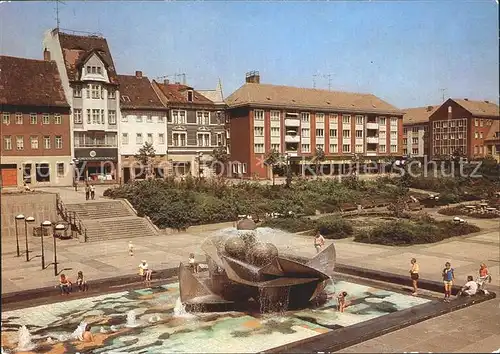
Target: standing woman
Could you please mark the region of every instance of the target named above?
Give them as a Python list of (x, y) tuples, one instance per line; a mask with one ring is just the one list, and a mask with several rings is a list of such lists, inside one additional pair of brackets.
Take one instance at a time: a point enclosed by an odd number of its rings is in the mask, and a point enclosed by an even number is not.
[(412, 258), (411, 261), (411, 268), (409, 272), (411, 277), (413, 287), (413, 291), (412, 295), (415, 296), (417, 295), (418, 288), (419, 270), (419, 266), (415, 258)]

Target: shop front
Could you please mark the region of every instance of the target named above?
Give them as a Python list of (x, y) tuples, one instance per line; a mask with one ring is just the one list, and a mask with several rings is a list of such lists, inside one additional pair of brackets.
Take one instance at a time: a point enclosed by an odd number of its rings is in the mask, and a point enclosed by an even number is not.
[(75, 172), (75, 179), (79, 181), (84, 181), (105, 182), (116, 183), (118, 178), (117, 174), (118, 168), (118, 148), (75, 148), (75, 156), (74, 160)]

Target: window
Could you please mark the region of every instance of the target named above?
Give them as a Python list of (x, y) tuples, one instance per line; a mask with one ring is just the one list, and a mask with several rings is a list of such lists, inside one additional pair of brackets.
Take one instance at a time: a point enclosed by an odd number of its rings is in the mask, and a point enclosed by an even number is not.
[(92, 85), (87, 85), (86, 90), (86, 98), (89, 99), (90, 99), (90, 93), (91, 89), (90, 86)]
[(384, 153), (386, 152), (386, 145), (379, 145), (379, 152)]
[(386, 125), (386, 118), (384, 117), (379, 117), (379, 124), (382, 125)]
[(165, 138), (163, 133), (159, 133), (158, 136), (159, 145), (160, 144), (162, 145), (165, 144)]
[(390, 138), (393, 139), (397, 139), (397, 132), (395, 131), (391, 131), (390, 134)]
[(386, 132), (384, 131), (380, 131), (379, 134), (379, 139), (384, 140), (386, 139)]
[(351, 145), (349, 144), (343, 144), (343, 149), (342, 147), (343, 152), (350, 152), (351, 150)]
[(210, 146), (210, 133), (197, 133), (197, 146)]
[(392, 145), (390, 146), (391, 152), (397, 152), (397, 145)]
[(62, 136), (56, 136), (55, 139), (55, 148), (58, 149), (62, 149)]
[(403, 148), (403, 155), (407, 155), (408, 151), (408, 149), (407, 148)]
[(60, 124), (58, 125), (62, 124), (62, 119), (60, 114), (54, 114), (54, 124)]
[(50, 149), (51, 147), (51, 141), (50, 136), (44, 136), (44, 149)]
[(280, 119), (280, 111), (271, 111), (270, 116), (270, 120), (275, 121), (279, 121)]
[(418, 133), (419, 129), (418, 127), (413, 127), (412, 130), (413, 133)]
[(483, 132), (480, 132), (480, 139), (483, 139)]
[(324, 129), (316, 129), (316, 137), (324, 137)]
[(280, 135), (280, 128), (278, 127), (271, 127), (270, 131), (271, 135), (272, 136), (279, 137)]
[(350, 138), (350, 130), (343, 130), (343, 138)]
[(442, 126), (443, 128), (447, 128), (448, 127), (448, 123), (446, 122), (442, 122)]
[(455, 127), (455, 121), (450, 121), (450, 127)]
[(479, 137), (479, 133), (477, 131), (474, 133), (474, 136), (477, 140)]
[(484, 123), (484, 120), (482, 119), (480, 119), (479, 124), (480, 122), (480, 127), (483, 127)]
[(189, 90), (187, 93), (187, 98), (188, 102), (193, 102), (193, 91)]
[(337, 129), (330, 129), (329, 133), (331, 138), (336, 138), (337, 136)]
[(407, 138), (403, 138), (403, 145), (407, 145), (408, 139)]
[(128, 133), (122, 133), (122, 145), (127, 145), (129, 142)]
[(223, 144), (223, 134), (222, 132), (218, 132), (216, 136), (217, 142), (217, 146), (222, 146)]
[(4, 136), (4, 150), (12, 150), (12, 140), (11, 136)]
[(31, 149), (38, 149), (39, 145), (38, 138), (38, 136), (32, 136), (31, 135), (30, 140)]
[(50, 182), (50, 171), (49, 164), (45, 163), (40, 163), (42, 164), (36, 164), (36, 181), (39, 182)]
[(319, 150), (324, 151), (324, 144), (316, 144), (316, 149)]
[(187, 133), (183, 132), (182, 133), (178, 132), (180, 133), (173, 133), (173, 145), (176, 146), (185, 146), (186, 144), (186, 137)]
[(101, 118), (101, 110), (99, 109), (92, 109), (92, 124), (100, 124)]
[(112, 89), (108, 89), (108, 99), (115, 99), (116, 97), (116, 90)]
[(177, 110), (173, 110), (172, 113), (172, 122), (175, 124), (185, 124), (186, 122), (186, 113), (185, 111)]
[(342, 118), (342, 123), (345, 125), (350, 125), (351, 123), (351, 116), (349, 115), (343, 115)]
[(136, 144), (138, 145), (142, 145), (143, 143), (143, 138), (142, 133), (137, 133), (136, 136)]
[(16, 149), (19, 150), (24, 150), (24, 137), (22, 136), (17, 136), (16, 139)]
[(198, 111), (197, 114), (197, 124), (200, 125), (209, 125), (210, 123), (210, 112), (204, 111)]
[(159, 116), (158, 119), (158, 123), (164, 123), (165, 121), (165, 117), (161, 116)]
[(73, 89), (73, 96), (76, 98), (81, 98), (82, 96), (82, 87), (79, 85), (75, 85)]
[(403, 128), (403, 134), (407, 134), (408, 130), (407, 128)]
[(474, 126), (478, 127), (477, 126), (479, 125), (479, 123), (478, 119), (474, 119)]
[(310, 121), (310, 114), (306, 112), (302, 112), (304, 113), (301, 113), (301, 121), (304, 123), (309, 123)]
[(264, 127), (254, 127), (254, 136), (264, 136)]
[(412, 148), (412, 154), (414, 155), (418, 155), (419, 153), (418, 148)]
[(474, 153), (477, 154), (479, 153), (479, 149), (478, 146), (474, 146)]
[(262, 110), (254, 110), (254, 120), (255, 120), (258, 121), (256, 120), (263, 121), (264, 119), (264, 111)]
[(47, 114), (43, 114), (42, 117), (42, 124), (46, 124), (44, 125), (50, 124), (50, 116)]
[(143, 117), (138, 115), (136, 117), (136, 122), (142, 123), (143, 121)]
[(64, 177), (64, 163), (57, 163), (57, 177)]
[(316, 123), (324, 123), (324, 117), (325, 117), (324, 113), (316, 113)]
[(15, 120), (16, 118), (16, 124), (23, 124), (23, 115), (20, 113), (16, 113)]
[(330, 114), (330, 126), (334, 125), (338, 125), (338, 114)]
[(275, 151), (280, 152), (280, 144), (278, 143), (274, 143), (272, 144), (271, 145), (271, 149)]
[(147, 133), (147, 143), (153, 144), (153, 134), (151, 133)]
[(310, 153), (310, 145), (308, 144), (302, 144), (301, 147), (301, 152), (304, 153)]
[(338, 145), (336, 144), (330, 144), (329, 147), (330, 153), (338, 153)]
[(23, 179), (25, 183), (31, 183), (31, 174), (32, 164), (30, 163), (26, 163), (28, 164), (23, 164)]
[(356, 124), (358, 125), (362, 125), (364, 122), (364, 117), (361, 115), (356, 115)]
[(10, 114), (8, 113), (3, 113), (3, 124), (8, 125), (10, 124)]
[(116, 111), (114, 110), (108, 110), (108, 124), (111, 125), (116, 125)]
[(30, 116), (30, 124), (35, 125), (37, 124), (37, 114), (35, 113), (31, 113)]
[(101, 90), (100, 85), (91, 85), (91, 95), (92, 99), (100, 99), (101, 97)]
[(363, 145), (359, 144), (356, 144), (355, 148), (355, 152), (358, 153), (363, 153), (364, 149), (363, 151)]
[(397, 126), (398, 124), (398, 118), (394, 117), (391, 117), (390, 120), (390, 125), (393, 126)]
[(412, 138), (412, 144), (418, 144), (418, 139), (419, 138), (416, 137)]
[(151, 115), (147, 115), (146, 118), (146, 122), (151, 123), (153, 122), (152, 116)]
[(357, 130), (355, 131), (356, 137), (357, 138), (363, 138), (363, 130)]
[(254, 153), (264, 153), (264, 144), (260, 144), (260, 143), (258, 144), (254, 144)]
[(87, 109), (87, 124), (91, 124), (92, 123), (92, 119), (91, 110), (89, 109)]
[(310, 137), (310, 129), (308, 128), (302, 128), (301, 131), (301, 136), (306, 138)]

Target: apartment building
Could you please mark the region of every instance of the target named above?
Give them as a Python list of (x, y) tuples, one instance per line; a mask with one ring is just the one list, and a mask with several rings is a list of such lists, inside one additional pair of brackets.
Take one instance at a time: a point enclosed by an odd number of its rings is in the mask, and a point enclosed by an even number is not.
[(71, 185), (72, 181), (71, 167), (70, 124), (69, 118), (70, 108), (66, 100), (56, 64), (47, 57), (43, 60), (37, 60), (5, 56), (0, 56), (0, 63), (2, 79), (0, 95), (2, 121), (0, 126), (1, 138), (0, 154), (1, 186), (6, 187), (22, 186), (24, 182), (32, 186), (58, 186)]
[(169, 172), (176, 176), (183, 176), (189, 174), (208, 177), (213, 171), (211, 164), (212, 160), (211, 154), (216, 147), (224, 146), (225, 128), (223, 111), (214, 102), (203, 95), (192, 87), (178, 83), (171, 83), (166, 79), (162, 84), (153, 80), (152, 86), (163, 104), (169, 108), (169, 115), (167, 119), (167, 139), (168, 159), (173, 169)]
[(226, 111), (227, 105), (226, 105), (223, 93), (221, 80), (219, 79), (215, 89), (213, 90), (199, 90), (197, 91), (210, 100), (215, 104), (216, 108), (216, 113), (221, 121), (224, 121), (225, 129), (225, 137), (223, 142), (226, 149), (229, 154), (230, 150), (230, 130), (229, 121), (226, 116)]
[(404, 113), (403, 122), (403, 138), (402, 142), (403, 148), (402, 152), (404, 156), (409, 156), (417, 158), (422, 158), (429, 155), (429, 141), (428, 143), (429, 119), (430, 115), (436, 111), (439, 106), (425, 106), (427, 107), (422, 107), (403, 109)]
[(46, 32), (43, 42), (45, 56), (49, 56), (56, 62), (63, 85), (65, 96), (71, 107), (71, 138), (73, 142), (71, 153), (78, 171), (77, 177), (81, 180), (90, 180), (113, 181), (117, 180), (119, 171), (118, 164), (118, 124), (120, 111), (119, 107), (120, 101), (119, 84), (112, 57), (106, 39), (97, 35), (79, 35), (61, 32), (59, 28)]
[(470, 160), (483, 157), (488, 154), (488, 150), (486, 142), (487, 136), (495, 122), (499, 120), (499, 108), (497, 104), (487, 101), (477, 101), (466, 99), (452, 99), (450, 98), (432, 113), (429, 118), (430, 123), (429, 127), (430, 131), (430, 145), (429, 150), (433, 159), (442, 159), (455, 153), (459, 152)]
[(122, 170), (123, 182), (127, 182), (131, 179), (145, 178), (147, 173), (146, 166), (142, 166), (134, 157), (145, 143), (151, 143), (155, 151), (155, 157), (151, 160), (153, 171), (157, 177), (165, 176), (168, 171), (167, 148), (167, 124), (168, 110), (162, 103), (153, 89), (148, 78), (142, 75), (142, 71), (136, 71), (135, 75), (118, 75), (121, 95), (120, 99), (121, 119), (119, 125), (120, 164)]
[(491, 126), (489, 131), (485, 139), (485, 145), (487, 150), (487, 155), (490, 155), (497, 160), (498, 163), (500, 163), (500, 120), (495, 120)]
[(289, 157), (293, 172), (299, 173), (302, 169), (301, 165), (308, 164), (317, 149), (323, 150), (327, 159), (324, 163), (326, 172), (332, 166), (336, 168), (351, 162), (355, 155), (362, 156), (367, 160), (381, 163), (388, 155), (402, 156), (402, 111), (373, 95), (332, 91), (265, 84), (260, 84), (260, 75), (257, 71), (246, 74), (246, 83), (226, 99), (231, 133), (231, 154), (234, 175), (246, 177), (269, 178), (271, 170), (263, 164), (266, 155), (270, 150), (275, 150)]

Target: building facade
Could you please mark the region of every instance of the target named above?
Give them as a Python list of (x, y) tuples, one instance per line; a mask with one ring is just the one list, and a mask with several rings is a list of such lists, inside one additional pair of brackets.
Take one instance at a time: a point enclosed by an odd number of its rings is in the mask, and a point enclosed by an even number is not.
[(81, 181), (85, 180), (116, 181), (120, 170), (118, 166), (118, 124), (120, 112), (119, 106), (120, 102), (119, 85), (112, 57), (106, 39), (96, 35), (87, 35), (83, 36), (59, 32), (59, 28), (46, 32), (43, 42), (45, 54), (51, 57), (56, 62), (61, 77), (66, 98), (71, 107), (71, 123), (72, 157), (76, 167), (75, 178)]
[(225, 127), (223, 113), (215, 103), (191, 87), (178, 83), (173, 84), (166, 80), (161, 84), (153, 80), (152, 86), (163, 104), (169, 108), (169, 115), (167, 119), (167, 140), (168, 158), (171, 168), (169, 172), (175, 176), (183, 176), (189, 174), (198, 177), (207, 177), (213, 173), (211, 154), (216, 147), (224, 146)]
[(324, 173), (335, 173), (344, 165), (350, 164), (355, 157), (376, 163), (382, 162), (389, 156), (401, 157), (402, 153), (402, 118), (403, 112), (373, 95), (340, 92), (264, 84), (260, 84), (260, 76), (258, 72), (247, 73), (245, 84), (226, 99), (231, 133), (231, 155), (233, 176), (267, 178), (271, 177), (271, 169), (263, 163), (268, 152), (274, 150), (288, 157), (294, 173), (301, 173), (315, 155), (317, 149), (323, 150), (327, 160), (322, 162)]
[(421, 107), (404, 109), (403, 126), (403, 155), (422, 159), (426, 156), (429, 156), (429, 116), (440, 106), (429, 106), (425, 107)]
[(3, 88), (0, 92), (1, 110), (1, 145), (0, 149), (1, 163), (1, 187), (8, 187), (21, 186), (25, 183), (32, 186), (60, 186), (71, 185), (72, 181), (71, 165), (70, 108), (66, 100), (56, 64), (47, 57), (43, 60), (37, 60), (4, 56), (0, 56), (0, 65), (2, 72), (2, 82)]
[[(136, 71), (135, 75), (118, 75), (121, 97), (121, 119), (119, 125), (120, 164), (122, 170), (123, 182), (128, 182), (129, 180), (145, 178), (149, 168), (151, 167), (156, 177), (164, 177), (168, 172), (167, 145), (167, 124), (168, 110), (162, 103), (153, 89), (148, 78), (142, 75), (142, 71)], [(152, 144), (155, 151), (155, 157), (151, 159), (151, 166), (145, 166), (135, 159), (135, 155), (139, 153), (139, 149), (146, 143)]]
[(468, 159), (472, 160), (486, 156), (488, 153), (487, 145), (485, 140), (494, 122), (499, 120), (499, 108), (497, 104), (487, 101), (475, 101), (467, 99), (452, 99), (450, 98), (432, 113), (429, 118), (430, 141), (429, 148), (432, 159), (445, 159), (451, 155), (459, 153)]
[(487, 154), (490, 155), (500, 163), (500, 120), (495, 120), (490, 128), (490, 129), (485, 140), (486, 150), (487, 148)]

